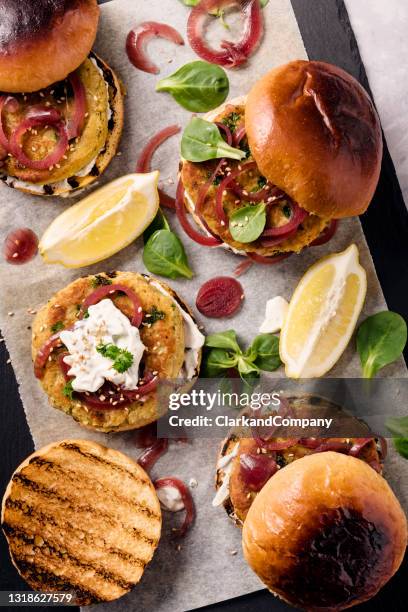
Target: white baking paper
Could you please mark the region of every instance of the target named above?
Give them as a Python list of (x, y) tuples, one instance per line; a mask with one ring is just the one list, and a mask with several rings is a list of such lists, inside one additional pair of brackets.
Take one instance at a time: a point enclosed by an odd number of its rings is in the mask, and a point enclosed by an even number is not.
[[(153, 477), (175, 475), (187, 481), (194, 477), (199, 483), (193, 491), (197, 512), (195, 527), (177, 550), (170, 537), (170, 529), (177, 517), (165, 512), (164, 533), (157, 553), (137, 588), (119, 601), (98, 606), (98, 610), (176, 612), (210, 604), (259, 589), (262, 585), (243, 560), (241, 550), (241, 532), (228, 521), (222, 508), (212, 508), (214, 470), (218, 441), (197, 440), (191, 445), (171, 443), (169, 452), (154, 466)], [(33, 375), (30, 348), (30, 327), (33, 316), (29, 311), (37, 309), (56, 291), (81, 275), (107, 270), (145, 271), (141, 257), (141, 240), (101, 264), (77, 271), (43, 264), (39, 257), (25, 266), (10, 266), (0, 257), (0, 284), (1, 290), (0, 325), (8, 346), (33, 439), (37, 448), (63, 438), (88, 438), (119, 449), (136, 458), (139, 452), (134, 443), (132, 434), (97, 434), (83, 429), (69, 417), (49, 407), (47, 399)], [(186, 39), (186, 23), (189, 9), (177, 0), (114, 0), (101, 7), (102, 15), (96, 50), (120, 75), (127, 90), (124, 134), (118, 155), (99, 184), (134, 170), (136, 160), (141, 149), (153, 134), (163, 127), (176, 123), (184, 126), (191, 115), (177, 105), (169, 95), (154, 93), (157, 77), (138, 71), (129, 63), (125, 51), (126, 35), (132, 27), (145, 20), (161, 21), (173, 25)], [(208, 333), (234, 327), (245, 344), (254, 337), (263, 319), (266, 300), (277, 295), (289, 298), (300, 277), (313, 262), (328, 252), (342, 250), (352, 242), (358, 244), (362, 263), (368, 274), (368, 293), (362, 317), (387, 308), (359, 222), (354, 219), (343, 222), (335, 238), (329, 245), (308, 250), (276, 266), (253, 266), (241, 279), (246, 296), (243, 308), (233, 319), (203, 321)], [(245, 68), (229, 72), (232, 97), (246, 93), (253, 83), (270, 68), (293, 59), (307, 57), (289, 0), (271, 0), (264, 11), (265, 31), (263, 43)], [(28, 226), (40, 236), (55, 217), (75, 200), (35, 198), (1, 186), (0, 191), (1, 239), (13, 228)], [(195, 275), (193, 280), (176, 280), (170, 284), (193, 306), (197, 292), (202, 283), (215, 275), (230, 275), (241, 260), (222, 249), (206, 249), (190, 241), (178, 227)], [(150, 52), (161, 68), (160, 79), (195, 57), (187, 43), (183, 48), (166, 41), (153, 40), (149, 45)], [(162, 186), (174, 194), (179, 155), (179, 137), (168, 141), (156, 154), (153, 165), (161, 171)], [(359, 377), (361, 369), (352, 343), (330, 375), (334, 377)], [(408, 508), (408, 497), (402, 481), (407, 472), (403, 460), (394, 456), (387, 468), (404, 504)], [(386, 376), (406, 377), (405, 366), (401, 360), (386, 370)], [(172, 226), (177, 227), (174, 217), (168, 213)]]

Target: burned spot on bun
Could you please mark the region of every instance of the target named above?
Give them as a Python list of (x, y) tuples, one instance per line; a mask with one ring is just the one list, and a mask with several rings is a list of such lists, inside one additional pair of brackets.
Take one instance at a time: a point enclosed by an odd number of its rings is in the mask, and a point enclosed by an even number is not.
[(34, 2), (31, 0), (7, 0), (7, 10), (1, 11), (0, 30), (0, 50), (8, 50), (14, 43), (18, 44), (21, 41), (33, 40), (38, 37), (43, 36), (52, 26), (55, 21), (61, 19), (67, 11), (74, 9), (81, 3), (81, 0), (37, 0)]
[(370, 522), (356, 510), (348, 508), (339, 508), (326, 511), (320, 515), (315, 533), (309, 531), (307, 538), (301, 542), (299, 552), (291, 570), (285, 573), (276, 586), (278, 591), (282, 590), (293, 595), (294, 600), (306, 607), (329, 609), (341, 609), (349, 603), (370, 591), (378, 582), (378, 576), (389, 571), (390, 560), (382, 553), (388, 542), (388, 534), (378, 525)]

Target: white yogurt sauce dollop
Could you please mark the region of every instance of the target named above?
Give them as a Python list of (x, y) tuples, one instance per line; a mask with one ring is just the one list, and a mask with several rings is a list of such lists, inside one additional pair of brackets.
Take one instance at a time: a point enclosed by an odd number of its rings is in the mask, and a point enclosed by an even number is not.
[[(70, 366), (69, 376), (73, 376), (72, 387), (77, 392), (95, 392), (107, 381), (129, 390), (136, 389), (139, 378), (139, 367), (145, 348), (140, 338), (139, 330), (131, 324), (129, 320), (114, 304), (111, 299), (104, 299), (88, 308), (89, 317), (76, 322), (73, 329), (62, 331), (60, 335), (61, 340), (68, 350), (70, 354), (64, 358), (64, 362)], [(113, 344), (119, 348), (129, 351), (133, 357), (133, 362), (129, 369), (122, 373), (115, 370), (113, 366), (113, 360), (103, 356), (96, 347), (107, 344)]]

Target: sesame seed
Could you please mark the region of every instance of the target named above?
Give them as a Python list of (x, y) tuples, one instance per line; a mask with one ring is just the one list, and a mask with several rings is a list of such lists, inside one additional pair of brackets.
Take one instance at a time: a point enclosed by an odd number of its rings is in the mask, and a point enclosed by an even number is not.
[(18, 252), (14, 252), (16, 253), (13, 253), (12, 258), (17, 258), (19, 256)]
[(106, 397), (104, 395), (100, 395), (99, 398), (100, 401), (105, 401)]
[(11, 363), (11, 359), (9, 359), (11, 358), (7, 359), (6, 364), (10, 364)]
[(230, 555), (233, 556), (237, 555), (237, 550), (232, 550), (231, 552), (230, 550)]
[(14, 312), (12, 311), (10, 311), (7, 313), (9, 317), (14, 316)]

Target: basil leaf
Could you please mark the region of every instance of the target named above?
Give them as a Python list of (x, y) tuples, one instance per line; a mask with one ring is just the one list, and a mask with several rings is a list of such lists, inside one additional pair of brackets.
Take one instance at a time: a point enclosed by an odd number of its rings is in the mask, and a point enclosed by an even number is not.
[(237, 363), (237, 359), (235, 355), (231, 355), (227, 350), (216, 348), (214, 348), (207, 352), (204, 358), (204, 365), (202, 373), (205, 377), (211, 378), (223, 375), (223, 370), (229, 369), (235, 367)]
[(192, 112), (207, 112), (219, 106), (224, 102), (228, 95), (229, 89), (229, 83), (228, 78), (225, 72), (220, 66), (203, 61), (197, 60), (184, 65), (171, 75), (159, 81), (156, 86), (156, 92), (164, 91), (170, 93), (177, 103), (184, 108)]
[(220, 348), (228, 350), (238, 354), (243, 354), (237, 341), (236, 334), (234, 330), (226, 330), (228, 331), (213, 334), (206, 337), (205, 346), (215, 348)]
[(262, 233), (266, 224), (266, 207), (264, 203), (259, 204), (254, 206), (250, 205), (239, 209), (230, 216), (229, 230), (233, 239), (242, 243), (249, 243), (255, 241)]
[(404, 417), (394, 417), (387, 419), (386, 423), (386, 427), (388, 428), (391, 433), (398, 437), (408, 438), (408, 416)]
[(160, 208), (152, 222), (144, 232), (143, 235), (143, 240), (145, 244), (146, 244), (151, 235), (152, 235), (157, 231), (161, 229), (165, 229), (170, 230), (169, 224), (164, 214)]
[[(261, 8), (263, 8), (268, 4), (269, 0), (260, 0), (260, 4)], [(197, 0), (184, 0), (185, 3), (190, 2), (196, 2), (196, 3), (200, 0), (195, 1)]]
[(217, 126), (213, 123), (209, 122), (197, 117), (193, 117), (185, 129), (181, 141), (181, 156), (188, 161), (196, 162), (200, 162), (223, 157), (239, 160), (245, 158), (246, 154), (239, 149), (234, 148), (227, 144), (223, 138)]
[(184, 277), (191, 279), (193, 277), (193, 273), (189, 267), (187, 257), (183, 245), (177, 236), (171, 230), (163, 229), (155, 232), (148, 240), (144, 248), (143, 257), (143, 261), (147, 269), (154, 274), (156, 274), (173, 279)]
[(395, 448), (400, 455), (406, 459), (408, 459), (408, 438), (398, 438), (394, 439), (394, 444)]
[(380, 369), (392, 363), (398, 359), (402, 353), (407, 341), (407, 326), (403, 318), (396, 313), (388, 311), (384, 311), (371, 316), (364, 321), (360, 326), (357, 333), (357, 346), (363, 371), (363, 378), (371, 378), (375, 376)]
[(254, 340), (249, 350), (251, 354), (255, 354), (256, 356), (254, 362), (257, 367), (265, 371), (274, 371), (279, 368), (282, 364), (279, 353), (279, 341), (278, 337), (271, 334), (259, 334)]

